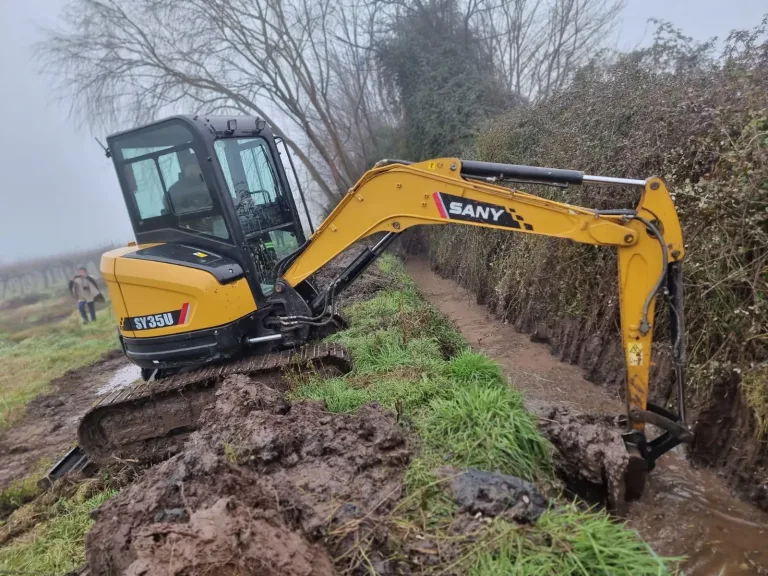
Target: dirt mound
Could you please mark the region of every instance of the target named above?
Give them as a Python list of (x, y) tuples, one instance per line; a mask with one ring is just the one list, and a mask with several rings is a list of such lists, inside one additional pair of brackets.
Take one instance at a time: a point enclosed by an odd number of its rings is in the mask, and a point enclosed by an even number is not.
[[(150, 470), (142, 480), (100, 508), (95, 526), (86, 539), (87, 558), (94, 574), (122, 573), (146, 576), (154, 574), (332, 574), (329, 553), (335, 557), (350, 551), (363, 540), (368, 542), (371, 561), (384, 561), (387, 538), (377, 530), (378, 521), (401, 497), (403, 471), (410, 457), (404, 437), (393, 416), (379, 406), (369, 405), (352, 414), (329, 414), (321, 402), (300, 402), (289, 407), (280, 393), (263, 383), (241, 376), (227, 378), (216, 393), (216, 401), (201, 415), (202, 428), (188, 439), (184, 452)], [(333, 537), (323, 540), (329, 552), (315, 544), (330, 533)]]
[(444, 467), (439, 470), (440, 477), (450, 480), (450, 491), (454, 499), (464, 512), (475, 514), (479, 513), (486, 516), (500, 516), (523, 523), (533, 522), (546, 510), (547, 501), (533, 484), (514, 476), (470, 468), (460, 471), (451, 467)]
[(274, 485), (257, 474), (229, 463), (210, 451), (194, 449), (177, 456), (153, 469), (145, 478), (99, 509), (95, 526), (86, 539), (88, 559), (92, 574), (124, 574), (133, 576), (219, 574), (307, 576), (333, 574), (331, 562), (323, 549), (314, 545), (287, 524)]
[(576, 413), (562, 408), (553, 408), (546, 417), (540, 420), (540, 430), (557, 447), (556, 464), (559, 476), (565, 480), (567, 487), (589, 501), (605, 504), (611, 509), (619, 513), (625, 512), (625, 480), (629, 458), (621, 434), (621, 429), (616, 425), (615, 418)]

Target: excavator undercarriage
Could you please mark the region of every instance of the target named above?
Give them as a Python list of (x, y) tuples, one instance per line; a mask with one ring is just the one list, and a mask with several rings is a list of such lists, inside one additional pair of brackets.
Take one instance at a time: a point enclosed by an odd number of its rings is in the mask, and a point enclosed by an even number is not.
[(287, 388), (286, 376), (291, 373), (312, 371), (325, 375), (343, 374), (351, 371), (351, 359), (345, 348), (335, 344), (312, 344), (295, 351), (277, 352), (209, 366), (158, 379), (141, 380), (130, 386), (116, 391), (105, 397), (84, 416), (79, 428), (79, 443), (92, 460), (101, 465), (118, 460), (148, 463), (162, 460), (178, 451), (186, 437), (195, 430), (202, 411), (213, 401), (216, 389), (228, 375), (241, 374), (269, 381), (274, 388)]

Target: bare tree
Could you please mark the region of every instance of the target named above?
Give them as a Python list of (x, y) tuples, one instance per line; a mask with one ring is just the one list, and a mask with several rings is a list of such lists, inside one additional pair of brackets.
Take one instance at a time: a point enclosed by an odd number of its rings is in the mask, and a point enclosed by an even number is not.
[(376, 9), (355, 0), (113, 0), (75, 0), (64, 13), (64, 28), (51, 32), (37, 49), (47, 69), (57, 75), (65, 92), (74, 96), (75, 111), (99, 129), (125, 122), (143, 123), (166, 111), (182, 109), (198, 112), (235, 111), (264, 117), (300, 160), (330, 204), (358, 178), (362, 167), (349, 142), (367, 142), (369, 127), (383, 103), (372, 93), (368, 48)]
[(485, 32), (483, 36), (498, 72), (509, 89), (518, 95), (532, 101), (545, 99), (555, 91), (569, 83), (576, 71), (588, 62), (604, 44), (606, 36), (611, 32), (624, 5), (624, 0), (483, 0), (483, 5), (473, 13), (477, 29)]
[(622, 0), (73, 0), (63, 14), (63, 27), (50, 32), (37, 49), (46, 69), (58, 77), (61, 93), (72, 98), (74, 112), (97, 130), (147, 122), (163, 114), (181, 110), (198, 113), (235, 112), (264, 117), (297, 157), (328, 205), (333, 205), (377, 156), (387, 152), (400, 127), (395, 105), (385, 94), (376, 61), (377, 40), (390, 32), (386, 24), (398, 21), (397, 15), (409, 10), (442, 9), (447, 15), (459, 11), (465, 28), (483, 41), (488, 58), (510, 91), (530, 99), (544, 98), (568, 82), (577, 68), (593, 53), (615, 20)]

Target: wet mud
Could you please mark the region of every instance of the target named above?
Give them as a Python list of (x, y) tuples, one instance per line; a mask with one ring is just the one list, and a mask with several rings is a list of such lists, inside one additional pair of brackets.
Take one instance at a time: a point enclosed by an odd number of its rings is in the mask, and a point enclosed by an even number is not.
[[(524, 328), (535, 333), (532, 337), (518, 332), (515, 326), (503, 323), (477, 302), (477, 295), (434, 273), (426, 260), (411, 258), (407, 263), (408, 270), (425, 296), (455, 323), (473, 348), (483, 351), (500, 362), (511, 384), (523, 392), (528, 408), (540, 417), (542, 429), (560, 450), (558, 466), (570, 487), (618, 510), (626, 520), (660, 555), (688, 557), (683, 566), (685, 573), (695, 575), (768, 574), (768, 515), (731, 494), (725, 479), (706, 469), (698, 469), (686, 459), (680, 447), (662, 457), (648, 477), (645, 492), (640, 501), (620, 505), (623, 452), (615, 416), (626, 410), (615, 386), (598, 386), (586, 380), (593, 370), (606, 370), (607, 361), (598, 361), (594, 355), (608, 354), (606, 343), (592, 342), (592, 356), (584, 346), (575, 346), (579, 330), (576, 324), (553, 331), (544, 327), (528, 326)], [(705, 409), (701, 417), (712, 427), (696, 441), (712, 444), (722, 437), (731, 438), (740, 413), (730, 389), (724, 384), (723, 400), (728, 409), (712, 405), (709, 418)], [(663, 355), (655, 357), (657, 374), (665, 369)], [(606, 379), (620, 381), (621, 375), (603, 374)], [(668, 391), (657, 389), (657, 399), (662, 400)], [(700, 445), (698, 449), (704, 455), (713, 448)], [(751, 476), (751, 470), (743, 470), (744, 477)], [(700, 455), (694, 462), (706, 461)]]
[(555, 461), (559, 478), (563, 479), (567, 489), (591, 503), (603, 505), (613, 512), (622, 516), (626, 514), (628, 506), (625, 499), (626, 487), (626, 477), (629, 459), (619, 428), (614, 418), (589, 414), (575, 413), (567, 409), (559, 408), (551, 408), (540, 420), (540, 428), (556, 448)]
[(547, 500), (532, 483), (513, 476), (471, 468), (461, 470), (451, 467), (443, 467), (437, 471), (439, 477), (445, 480), (450, 494), (463, 512), (472, 515), (479, 515), (491, 517), (502, 517), (520, 523), (532, 523), (547, 509)]
[(186, 438), (200, 426), (202, 413), (214, 399), (221, 382), (227, 375), (238, 374), (258, 375), (259, 380), (287, 390), (289, 379), (303, 371), (332, 376), (349, 371), (352, 366), (346, 350), (338, 346), (318, 344), (307, 346), (296, 353), (290, 351), (236, 360), (226, 364), (210, 366), (147, 382), (140, 380), (136, 384), (108, 396), (85, 415), (78, 429), (79, 444), (93, 462), (103, 466), (119, 460), (133, 463), (150, 464), (164, 460), (182, 450)]
[(403, 474), (411, 456), (406, 440), (393, 415), (376, 405), (363, 407), (355, 414), (329, 414), (321, 402), (286, 403), (282, 392), (243, 375), (226, 378), (216, 393), (216, 401), (203, 412), (201, 428), (188, 438), (183, 452), (149, 470), (141, 480), (98, 509), (95, 526), (86, 538), (87, 557), (92, 574), (165, 575), (169, 574), (316, 575), (334, 574), (331, 559), (346, 555), (351, 559), (362, 549), (371, 563), (387, 568), (387, 535), (377, 527), (401, 496)]
[(71, 371), (51, 382), (49, 393), (37, 397), (28, 404), (22, 419), (11, 427), (0, 431), (0, 488), (7, 486), (11, 481), (26, 476), (39, 460), (46, 458), (54, 459), (76, 444), (77, 430), (80, 420), (97, 398), (97, 390), (109, 383), (115, 372), (124, 368), (128, 364), (121, 352), (116, 351), (107, 355), (95, 364)]

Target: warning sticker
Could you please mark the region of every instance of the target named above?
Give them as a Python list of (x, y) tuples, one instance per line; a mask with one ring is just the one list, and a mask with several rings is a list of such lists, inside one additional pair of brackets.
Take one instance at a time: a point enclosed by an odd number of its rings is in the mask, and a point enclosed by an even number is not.
[(429, 163), (428, 161), (428, 166), (427, 166), (429, 170), (435, 170), (437, 166), (436, 162), (430, 161)]
[(643, 343), (632, 343), (627, 346), (627, 364), (630, 366), (639, 366), (643, 365)]

